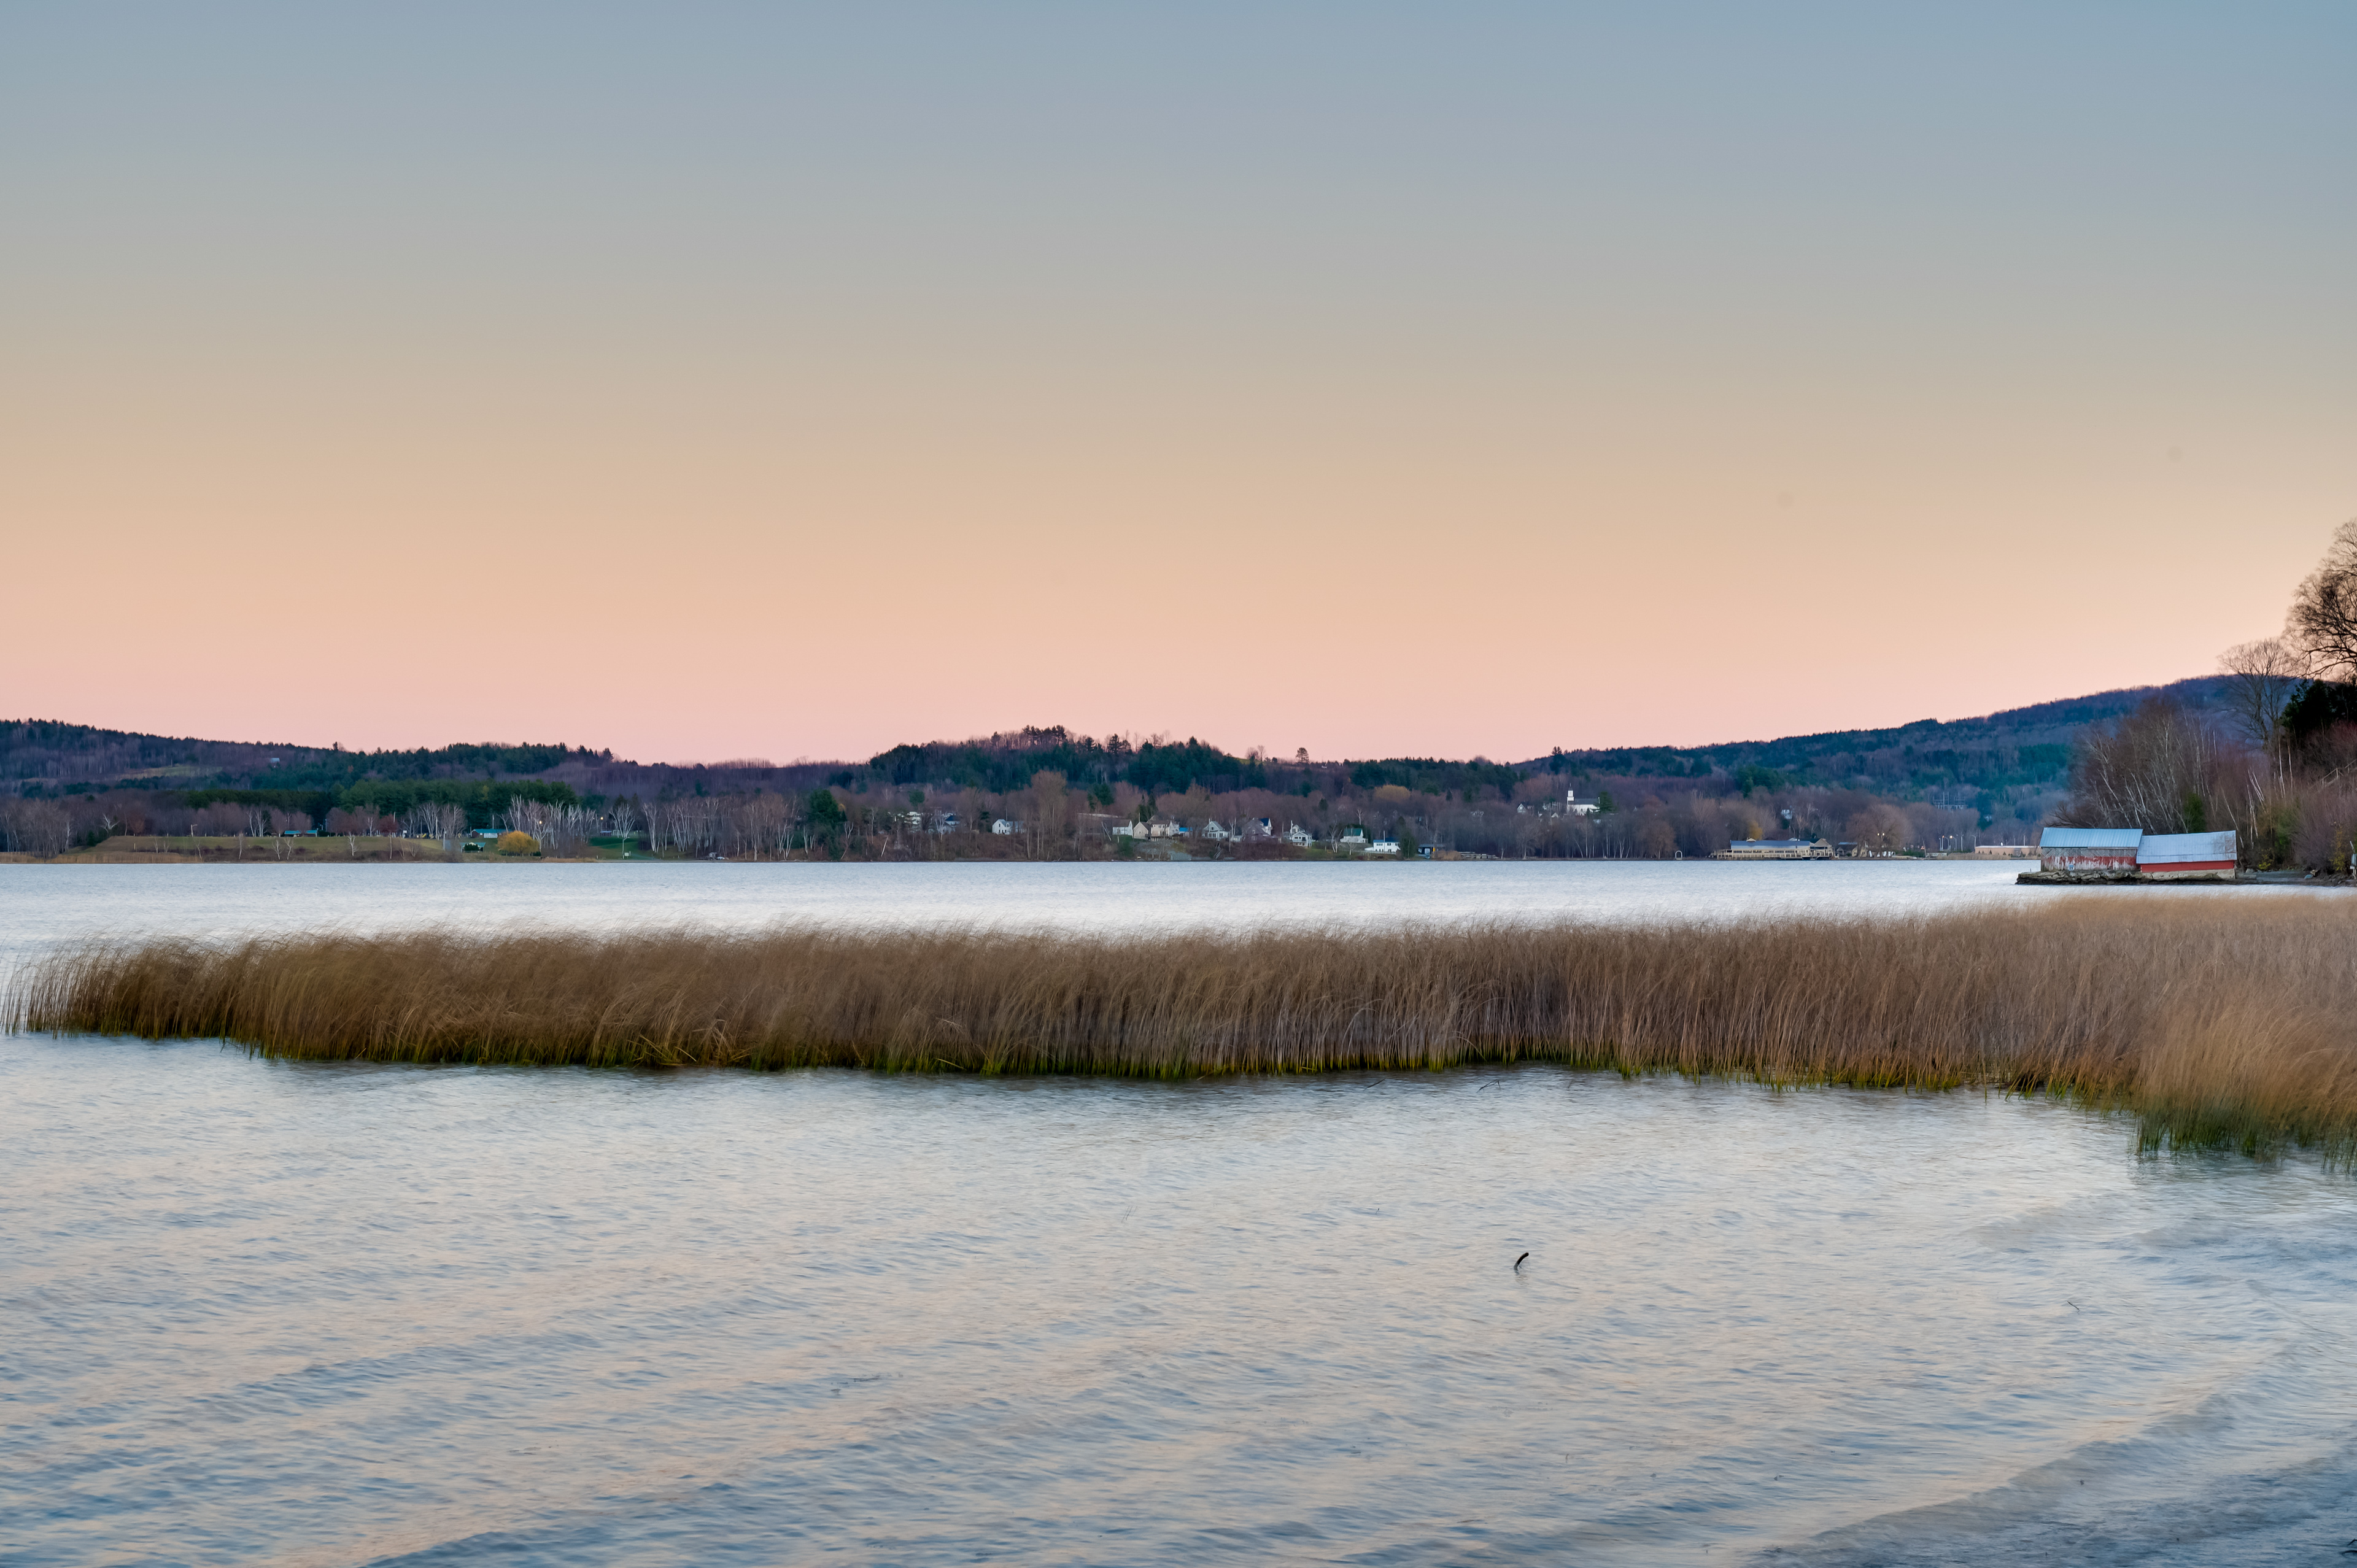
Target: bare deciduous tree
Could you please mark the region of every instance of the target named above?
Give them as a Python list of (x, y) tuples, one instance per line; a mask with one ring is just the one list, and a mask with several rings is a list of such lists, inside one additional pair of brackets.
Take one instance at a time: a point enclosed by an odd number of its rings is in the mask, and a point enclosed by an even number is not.
[(512, 798), (505, 819), (510, 829), (528, 833), (541, 844), (543, 854), (552, 858), (576, 858), (586, 852), (595, 823), (589, 810), (579, 805), (535, 801), (518, 797)]
[(1034, 773), (1030, 788), (1031, 800), (1028, 811), (1031, 822), (1032, 854), (1038, 855), (1044, 847), (1052, 851), (1060, 844), (1063, 833), (1067, 798), (1067, 779), (1064, 774), (1050, 769)]
[(48, 859), (63, 853), (72, 841), (71, 821), (66, 810), (51, 802), (38, 800), (16, 800), (0, 809), (0, 842), (9, 850)]
[(1878, 801), (1853, 814), (1846, 823), (1846, 832), (1861, 854), (1878, 856), (1893, 854), (1908, 845), (1910, 836), (1910, 825), (1905, 813), (1892, 803)]
[(2340, 525), (2321, 562), (2297, 588), (2287, 626), (2312, 673), (2343, 679), (2357, 678), (2357, 520)]
[(2248, 641), (2226, 650), (2219, 658), (2220, 669), (2230, 677), (2226, 704), (2238, 727), (2270, 757), (2277, 754), (2283, 710), (2306, 675), (2309, 661), (2282, 637)]
[(423, 835), (438, 839), (446, 854), (456, 856), (460, 853), (460, 842), (467, 831), (467, 813), (463, 808), (454, 803), (442, 801), (426, 801), (415, 806), (409, 814), (412, 830)]
[(2152, 833), (2199, 832), (2208, 827), (2208, 799), (2216, 747), (2195, 716), (2175, 702), (2155, 698), (2113, 725), (2092, 728), (2083, 739), (2074, 769), (2074, 794), (2057, 820), (2066, 825), (2137, 828)]

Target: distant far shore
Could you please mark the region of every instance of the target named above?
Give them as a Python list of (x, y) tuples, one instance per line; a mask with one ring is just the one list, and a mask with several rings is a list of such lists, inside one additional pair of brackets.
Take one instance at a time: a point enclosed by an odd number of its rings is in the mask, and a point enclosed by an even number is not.
[[(49, 857), (20, 853), (0, 854), (0, 863), (56, 865), (285, 864), (404, 864), (464, 862), (521, 863), (540, 860), (557, 861), (556, 856), (500, 854), (487, 845), (452, 853), (437, 840), (381, 836), (307, 835), (261, 836), (117, 835)], [(618, 851), (566, 858), (566, 863), (582, 864), (608, 859), (654, 859), (643, 853), (628, 856)]]
[[(648, 853), (642, 840), (628, 844), (619, 838), (592, 842), (589, 854), (572, 856), (501, 854), (487, 840), (472, 837), (459, 853), (447, 852), (438, 840), (386, 836), (308, 834), (282, 836), (118, 835), (50, 857), (21, 853), (0, 853), (0, 864), (63, 865), (244, 864), (308, 865), (479, 863), (508, 865), (547, 864), (779, 864), (774, 858), (660, 855)], [(1193, 854), (1157, 844), (1144, 854), (1090, 856), (1087, 864), (1241, 863), (1276, 860), (1417, 865), (1425, 859), (1341, 855), (1319, 848), (1277, 854)], [(1069, 857), (1037, 861), (1017, 855), (855, 857), (856, 864), (1082, 864)], [(1790, 864), (1826, 865), (1857, 863), (1900, 864), (1923, 860), (1972, 862), (1997, 868), (2007, 865), (1964, 853), (1925, 853)], [(2345, 877), (2319, 878), (2295, 872), (2241, 874), (2244, 882), (2341, 884)], [(1439, 851), (1430, 860), (1501, 863), (1500, 856)], [(1647, 861), (1651, 864), (1714, 864), (1765, 865), (1775, 862), (1705, 861)], [(825, 864), (829, 857), (802, 853), (791, 856), (795, 862)], [(1631, 857), (1614, 864), (1637, 864)]]

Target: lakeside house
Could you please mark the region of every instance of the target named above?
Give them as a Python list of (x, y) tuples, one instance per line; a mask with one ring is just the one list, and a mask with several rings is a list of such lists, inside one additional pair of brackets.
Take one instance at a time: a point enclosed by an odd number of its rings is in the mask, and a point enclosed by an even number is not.
[(2174, 834), (2148, 834), (2134, 828), (2047, 828), (2040, 836), (2040, 855), (2042, 871), (2132, 873), (2146, 879), (2234, 878), (2238, 856), (2237, 835), (2233, 830)]
[(1020, 823), (1002, 818), (993, 822), (991, 831), (995, 835), (1010, 836), (1020, 831)]
[(1336, 835), (1335, 843), (1337, 849), (1351, 849), (1361, 850), (1367, 847), (1368, 841), (1364, 828), (1354, 824), (1346, 827)]
[(1211, 842), (1218, 843), (1227, 842), (1237, 835), (1231, 833), (1217, 819), (1206, 821), (1200, 831), (1200, 836)]
[(1821, 838), (1813, 840), (1790, 839), (1730, 841), (1727, 850), (1712, 854), (1712, 858), (1725, 860), (1829, 860), (1836, 857), (1834, 844)]
[(1568, 813), (1580, 816), (1596, 815), (1599, 810), (1599, 802), (1595, 800), (1582, 801), (1577, 799), (1577, 790), (1566, 790), (1565, 809)]
[(1286, 843), (1296, 847), (1306, 848), (1314, 843), (1314, 835), (1298, 823), (1289, 824), (1283, 836)]
[(1365, 853), (1371, 855), (1382, 855), (1397, 856), (1401, 852), (1401, 846), (1396, 840), (1376, 840), (1365, 845)]
[(2040, 852), (2036, 846), (2022, 844), (1988, 844), (1975, 846), (1972, 853), (1975, 859), (2040, 859)]

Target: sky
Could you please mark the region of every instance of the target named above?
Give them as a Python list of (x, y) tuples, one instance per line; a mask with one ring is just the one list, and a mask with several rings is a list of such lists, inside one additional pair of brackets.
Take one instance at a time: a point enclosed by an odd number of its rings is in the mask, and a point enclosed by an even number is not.
[(1535, 756), (1553, 746), (1691, 744), (1948, 717), (2209, 671), (2224, 646), (2272, 632), (2357, 488), (2357, 6), (2314, 5), (0, 5), (0, 713), (178, 735), (368, 747), (557, 739), (651, 761), (863, 757), (895, 743), (1046, 724), (1316, 755)]

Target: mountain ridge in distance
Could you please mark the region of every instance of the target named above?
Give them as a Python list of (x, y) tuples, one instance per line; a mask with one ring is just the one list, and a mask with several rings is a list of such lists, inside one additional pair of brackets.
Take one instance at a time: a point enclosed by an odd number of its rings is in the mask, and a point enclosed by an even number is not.
[[(1058, 726), (895, 748), (863, 764), (845, 759), (775, 767), (754, 762), (702, 765), (631, 763), (603, 750), (561, 744), (464, 744), (443, 747), (355, 752), (319, 746), (178, 737), (30, 719), (0, 721), (0, 791), (78, 792), (102, 789), (188, 789), (298, 784), (313, 788), (384, 778), (542, 778), (595, 774), (599, 783), (622, 784), (621, 774), (671, 776), (767, 773), (780, 787), (859, 779), (899, 753), (1004, 754), (1008, 763), (1087, 741)], [(1871, 789), (2002, 789), (2058, 782), (2067, 774), (2070, 744), (2087, 726), (2116, 718), (2155, 696), (2210, 707), (2226, 678), (2209, 676), (2066, 697), (1973, 717), (1703, 745), (1573, 748), (1504, 765), (1526, 773), (1696, 779), (1720, 774), (1781, 783), (1817, 783)], [(1432, 757), (1327, 761), (1315, 766), (1401, 774), (1468, 766)], [(1247, 761), (1191, 742), (1204, 757), (1244, 767)]]

